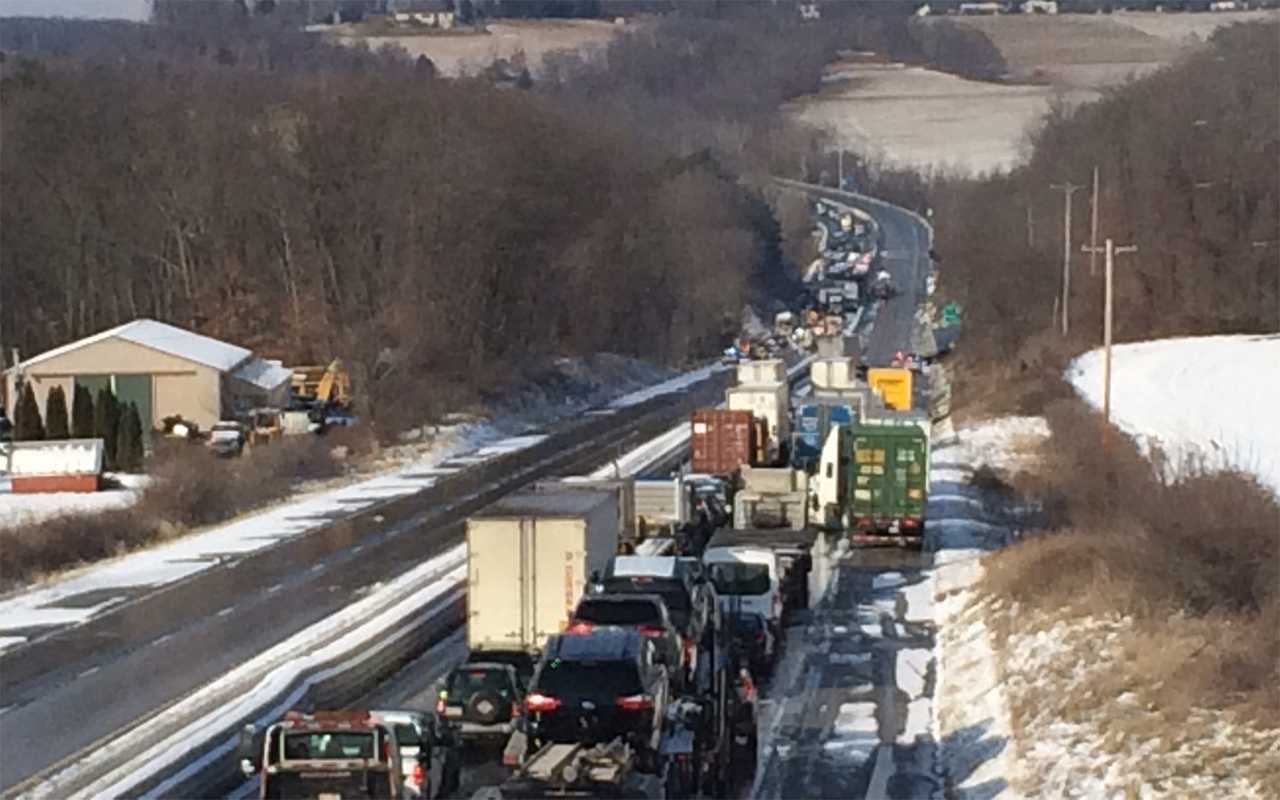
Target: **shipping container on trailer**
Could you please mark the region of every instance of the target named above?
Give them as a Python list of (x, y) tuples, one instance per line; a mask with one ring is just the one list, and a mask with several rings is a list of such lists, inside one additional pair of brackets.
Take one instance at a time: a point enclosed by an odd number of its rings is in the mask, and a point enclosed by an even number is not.
[(691, 414), (691, 468), (693, 472), (719, 476), (727, 476), (736, 473), (742, 465), (751, 463), (755, 441), (752, 412), (743, 410), (699, 409)]
[(929, 435), (927, 418), (923, 422), (914, 416), (887, 415), (883, 418), (863, 419), (849, 427), (852, 452), (847, 471), (845, 525), (854, 534), (884, 535), (917, 538), (923, 535), (929, 476)]
[(750, 412), (754, 417), (767, 421), (769, 441), (765, 449), (768, 455), (766, 460), (772, 462), (780, 456), (779, 447), (789, 440), (790, 430), (789, 404), (790, 394), (788, 386), (784, 383), (773, 386), (761, 387), (738, 386), (726, 390), (726, 405), (730, 410)]
[(856, 359), (850, 356), (842, 357), (824, 357), (813, 360), (810, 365), (810, 379), (813, 386), (818, 389), (849, 389), (857, 386), (857, 366)]
[(542, 648), (547, 638), (564, 630), (591, 574), (602, 570), (617, 551), (619, 542), (617, 494), (611, 491), (547, 488), (543, 491), (522, 492), (502, 499), (467, 520), (466, 531), (468, 554), (467, 643), (470, 651), (535, 652)]
[(737, 365), (737, 381), (739, 386), (746, 387), (765, 387), (772, 388), (785, 383), (786, 377), (785, 363), (779, 359), (764, 359), (760, 360), (742, 362)]
[(579, 490), (595, 490), (611, 492), (615, 494), (619, 516), (618, 526), (620, 535), (624, 540), (634, 540), (636, 535), (636, 479), (631, 477), (617, 478), (592, 478), (584, 476), (572, 476), (563, 478), (535, 482), (530, 488), (536, 491)]

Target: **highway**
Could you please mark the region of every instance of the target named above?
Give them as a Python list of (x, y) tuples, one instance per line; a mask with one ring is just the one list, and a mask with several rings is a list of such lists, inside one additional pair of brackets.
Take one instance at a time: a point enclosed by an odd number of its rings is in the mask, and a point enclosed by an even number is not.
[(375, 586), (461, 541), (463, 518), (528, 481), (551, 475), (582, 473), (608, 460), (616, 448), (634, 445), (669, 428), (693, 408), (718, 401), (730, 373), (721, 373), (687, 390), (602, 416), (584, 416), (534, 447), (462, 471), (417, 494), (335, 520), (332, 524), (154, 591), (77, 626), (66, 628), (0, 655), (0, 742), (0, 788), (10, 795), (137, 724), (182, 697), (293, 634), (337, 612)]
[[(762, 750), (752, 797), (761, 800), (784, 797), (826, 797), (909, 800), (943, 796), (939, 749), (930, 731), (936, 674), (932, 655), (935, 633), (931, 609), (931, 578), (937, 539), (926, 529), (925, 553), (890, 549), (858, 549), (836, 557), (825, 593), (815, 594), (812, 612), (787, 631), (787, 652), (757, 714)], [(871, 198), (791, 183), (813, 195), (866, 210), (881, 227), (881, 267), (890, 272), (898, 292), (878, 308), (861, 357), (871, 366), (889, 365), (898, 350), (909, 350), (915, 314), (928, 294), (930, 231), (921, 219), (907, 211)]]

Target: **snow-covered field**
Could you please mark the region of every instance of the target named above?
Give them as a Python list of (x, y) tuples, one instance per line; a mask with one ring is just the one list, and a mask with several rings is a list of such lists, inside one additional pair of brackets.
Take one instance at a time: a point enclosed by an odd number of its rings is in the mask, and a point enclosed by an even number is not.
[[(1169, 468), (1174, 471), (1196, 462), (1210, 468), (1231, 467), (1250, 472), (1280, 494), (1280, 413), (1280, 334), (1180, 338), (1121, 345), (1113, 348), (1112, 385), (1112, 419), (1120, 428), (1135, 436), (1146, 452), (1158, 446), (1169, 459)], [(1100, 409), (1103, 395), (1103, 354), (1099, 349), (1080, 356), (1069, 365), (1066, 376), (1088, 404)]]
[(360, 36), (349, 26), (315, 26), (314, 30), (333, 34), (333, 41), (353, 46), (362, 43), (375, 50), (387, 46), (403, 47), (413, 59), (423, 54), (432, 60), (440, 74), (450, 76), (478, 73), (500, 58), (520, 62), (527, 65), (534, 76), (541, 74), (544, 58), (552, 52), (577, 50), (583, 54), (603, 50), (620, 31), (635, 29), (635, 25), (617, 26), (608, 21), (584, 19), (558, 20), (505, 20), (488, 23), (488, 33), (476, 35), (438, 35)]
[(834, 76), (847, 79), (830, 81), (821, 93), (793, 105), (795, 119), (830, 131), (838, 144), (899, 165), (972, 173), (1011, 168), (1022, 160), (1024, 132), (1047, 111), (1050, 100), (1058, 95), (1073, 103), (1096, 99), (1097, 92), (1076, 90), (1063, 93), (1048, 86), (1008, 86), (969, 80), (942, 72), (901, 65), (860, 64), (843, 67), (833, 64)]

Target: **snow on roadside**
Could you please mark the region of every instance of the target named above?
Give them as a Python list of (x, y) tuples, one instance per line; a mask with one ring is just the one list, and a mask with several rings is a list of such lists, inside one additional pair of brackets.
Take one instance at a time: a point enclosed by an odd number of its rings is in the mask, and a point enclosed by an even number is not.
[[(1131, 665), (1134, 620), (1118, 616), (1063, 619), (1023, 608), (999, 607), (1010, 633), (1003, 649), (1007, 695), (1019, 704), (1020, 758), (1026, 778), (1022, 788), (1026, 796), (1047, 798), (1138, 797), (1144, 798), (1227, 797), (1251, 800), (1269, 796), (1254, 779), (1280, 771), (1280, 745), (1274, 732), (1234, 723), (1225, 712), (1192, 708), (1185, 723), (1171, 726), (1154, 707), (1146, 707), (1133, 692), (1109, 690)], [(1181, 659), (1188, 654), (1169, 652), (1168, 658)]]
[[(444, 475), (503, 454), (533, 446), (545, 438), (545, 434), (528, 432), (532, 423), (560, 419), (639, 384), (669, 375), (671, 371), (608, 354), (583, 360), (573, 359), (557, 365), (561, 379), (557, 385), (567, 396), (556, 403), (540, 386), (510, 400), (513, 411), (494, 420), (454, 417), (455, 424), (438, 428), (429, 442), (398, 446), (383, 453), (375, 473), (317, 485), (270, 507), (166, 543), (67, 572), (42, 585), (26, 587), (0, 599), (0, 651), (26, 642), (32, 629), (46, 629), (81, 622), (136, 595), (139, 587), (154, 587), (182, 579), (231, 559), (307, 532), (337, 516), (359, 510), (381, 500), (408, 495), (431, 486)], [(146, 479), (122, 475), (126, 490), (88, 495), (0, 495), (0, 524), (4, 524), (7, 504), (29, 502), (50, 514), (61, 513), (60, 503), (83, 503), (92, 511), (111, 501), (126, 505), (125, 491), (136, 492)], [(709, 373), (701, 369), (618, 398), (625, 405), (683, 387)], [(105, 594), (92, 604), (79, 604), (72, 599), (91, 591)]]
[[(1251, 472), (1274, 491), (1280, 494), (1280, 416), (1273, 411), (1280, 391), (1280, 334), (1176, 338), (1120, 345), (1113, 348), (1111, 407), (1113, 422), (1136, 438), (1146, 453), (1157, 444), (1171, 460), (1172, 478), (1187, 461), (1202, 461), (1209, 468), (1228, 466)], [(1096, 349), (1073, 360), (1065, 374), (1080, 395), (1096, 409), (1103, 404), (1103, 353)]]
[[(1039, 445), (1050, 433), (1041, 417), (1005, 417), (960, 427), (954, 442), (934, 447), (931, 456), (931, 482), (928, 517), (929, 547), (935, 551), (935, 567), (930, 580), (906, 595), (909, 620), (931, 611), (936, 630), (934, 649), (936, 686), (931, 710), (934, 739), (940, 743), (942, 768), (947, 780), (947, 796), (961, 800), (1014, 796), (1019, 767), (1016, 759), (1010, 712), (998, 656), (987, 620), (988, 608), (977, 600), (976, 585), (982, 574), (981, 556), (1008, 544), (1015, 536), (1005, 523), (983, 519), (987, 504), (980, 490), (968, 483), (975, 470), (984, 464), (1013, 471), (1030, 467)], [(914, 705), (908, 707), (908, 718), (926, 713)], [(909, 674), (899, 674), (899, 680), (914, 680)]]

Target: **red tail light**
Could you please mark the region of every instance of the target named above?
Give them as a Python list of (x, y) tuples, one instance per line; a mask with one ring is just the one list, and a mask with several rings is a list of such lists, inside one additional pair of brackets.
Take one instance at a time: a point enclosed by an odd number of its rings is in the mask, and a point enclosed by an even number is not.
[(918, 527), (920, 522), (918, 518), (908, 517), (903, 520), (902, 526), (905, 528), (913, 528)]
[(765, 643), (765, 635), (764, 631), (760, 631), (755, 635), (755, 640), (760, 643)]
[(571, 634), (589, 634), (593, 629), (593, 624), (589, 622), (575, 621), (567, 628), (566, 633)]
[(651, 696), (644, 694), (627, 696), (621, 696), (617, 698), (617, 705), (622, 709), (628, 711), (639, 711), (653, 709), (653, 700)]
[(446, 710), (446, 701), (443, 697), (437, 700), (436, 707), (436, 713), (441, 715), (445, 714)]
[(686, 665), (690, 665), (693, 663), (694, 651), (694, 645), (692, 641), (688, 639), (682, 639), (682, 648), (683, 660)]
[(412, 785), (420, 787), (426, 785), (427, 775), (426, 770), (422, 762), (417, 762), (414, 767), (409, 782)]
[(663, 627), (654, 625), (641, 625), (638, 629), (641, 634), (647, 637), (654, 638), (664, 636), (666, 632)]
[(525, 706), (528, 711), (534, 713), (538, 713), (554, 711), (561, 705), (561, 701), (557, 698), (537, 693), (532, 693), (526, 697)]

